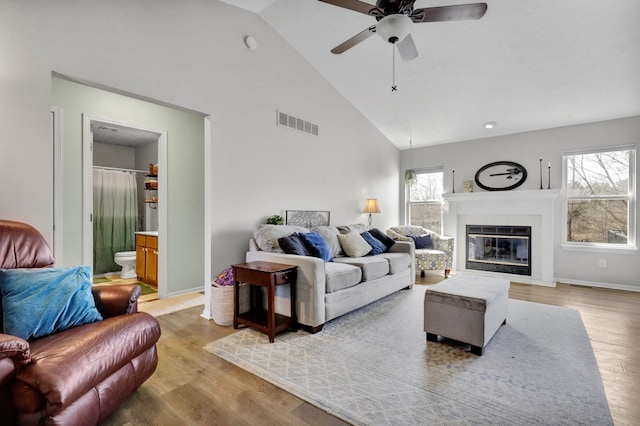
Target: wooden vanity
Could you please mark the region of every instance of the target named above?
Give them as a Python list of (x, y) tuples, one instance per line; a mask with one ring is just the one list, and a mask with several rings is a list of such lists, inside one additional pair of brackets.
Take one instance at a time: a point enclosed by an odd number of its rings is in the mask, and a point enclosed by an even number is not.
[(139, 280), (143, 282), (157, 287), (158, 265), (158, 241), (157, 232), (138, 232), (136, 235), (136, 274)]

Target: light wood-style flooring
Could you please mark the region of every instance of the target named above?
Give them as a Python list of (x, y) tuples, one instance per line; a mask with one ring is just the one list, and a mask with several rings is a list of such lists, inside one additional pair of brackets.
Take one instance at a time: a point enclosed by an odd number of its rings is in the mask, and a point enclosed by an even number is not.
[[(265, 381), (203, 350), (204, 344), (234, 332), (233, 327), (222, 327), (200, 317), (202, 306), (158, 317), (163, 333), (158, 345), (160, 363), (154, 375), (115, 411), (104, 424), (111, 425), (341, 425), (345, 423)], [(591, 341), (601, 374), (613, 419), (616, 425), (640, 425), (640, 328), (640, 293), (582, 287), (560, 284), (555, 288), (551, 288), (512, 283), (510, 298), (574, 308), (579, 310)], [(418, 285), (429, 285), (441, 281), (441, 275), (434, 272), (418, 280)]]

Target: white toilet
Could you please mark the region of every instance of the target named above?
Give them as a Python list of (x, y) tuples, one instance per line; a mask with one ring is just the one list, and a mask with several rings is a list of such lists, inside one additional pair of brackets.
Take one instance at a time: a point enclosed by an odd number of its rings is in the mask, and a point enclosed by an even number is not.
[(126, 252), (116, 252), (114, 258), (114, 262), (119, 265), (122, 266), (122, 270), (120, 274), (120, 279), (136, 278), (136, 273), (135, 269), (136, 263), (136, 251), (128, 251)]

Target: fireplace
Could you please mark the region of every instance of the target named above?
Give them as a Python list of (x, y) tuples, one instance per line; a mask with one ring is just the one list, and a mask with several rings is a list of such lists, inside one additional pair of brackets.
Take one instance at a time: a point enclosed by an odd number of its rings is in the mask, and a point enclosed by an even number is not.
[(482, 225), (466, 225), (466, 269), (522, 275), (531, 276), (531, 226), (504, 226)]

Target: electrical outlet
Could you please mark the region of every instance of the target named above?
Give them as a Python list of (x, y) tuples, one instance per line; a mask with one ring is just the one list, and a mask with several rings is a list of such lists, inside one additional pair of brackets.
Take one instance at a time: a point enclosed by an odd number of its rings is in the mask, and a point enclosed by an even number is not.
[(604, 259), (599, 259), (599, 263), (598, 264), (599, 268), (606, 268), (606, 260)]

